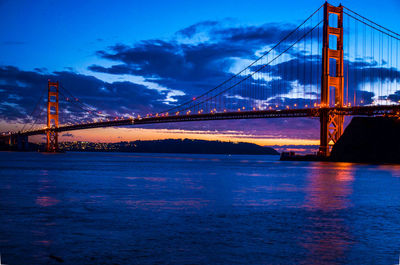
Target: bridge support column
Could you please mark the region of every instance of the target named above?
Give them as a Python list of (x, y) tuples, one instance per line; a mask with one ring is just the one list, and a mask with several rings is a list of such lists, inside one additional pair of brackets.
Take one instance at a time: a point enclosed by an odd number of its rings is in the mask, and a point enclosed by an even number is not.
[(16, 139), (15, 135), (11, 135), (9, 138), (9, 146), (11, 147), (16, 145)]
[(50, 82), (50, 79), (48, 82), (48, 93), (47, 116), (47, 128), (46, 133), (47, 137), (46, 152), (56, 152), (59, 150), (58, 145), (58, 134), (57, 129), (59, 125), (58, 115), (59, 113), (59, 82)]
[[(343, 62), (344, 58), (343, 45), (343, 6), (336, 7), (326, 3), (324, 5), (323, 43), (322, 58), (322, 74), (320, 127), (320, 143), (319, 154), (323, 156), (328, 156), (330, 152), (332, 145), (337, 142), (343, 132), (344, 117), (332, 111), (328, 111), (328, 107), (343, 107), (344, 102), (343, 97), (344, 78), (343, 73)], [(337, 16), (337, 27), (331, 27), (329, 18), (332, 14)], [(330, 47), (330, 38), (336, 38), (336, 47)], [(330, 69), (330, 63), (334, 61), (336, 65), (336, 69)], [(331, 89), (334, 95), (330, 95)]]
[(58, 132), (55, 131), (51, 129), (50, 129), (46, 131), (47, 140), (46, 151), (47, 152), (57, 152), (59, 151), (58, 146)]

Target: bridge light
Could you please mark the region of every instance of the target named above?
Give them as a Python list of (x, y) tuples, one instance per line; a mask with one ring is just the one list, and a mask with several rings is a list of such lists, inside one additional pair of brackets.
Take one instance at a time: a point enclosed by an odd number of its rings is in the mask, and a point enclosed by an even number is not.
[(308, 106), (306, 103), (305, 107), (307, 108)]
[(286, 106), (287, 109), (289, 109), (289, 106)]
[(275, 105), (276, 108), (278, 108), (278, 105)]
[(257, 108), (253, 107), (253, 111), (257, 110), (255, 109)]
[(363, 102), (365, 101), (361, 100), (361, 104), (365, 103)]
[(197, 99), (195, 98), (194, 96), (192, 99), (193, 101)]
[(240, 112), (240, 108), (238, 108), (239, 113)]
[(243, 105), (242, 109), (244, 110), (245, 108)]
[(269, 110), (272, 110), (272, 108), (273, 107), (269, 106)]

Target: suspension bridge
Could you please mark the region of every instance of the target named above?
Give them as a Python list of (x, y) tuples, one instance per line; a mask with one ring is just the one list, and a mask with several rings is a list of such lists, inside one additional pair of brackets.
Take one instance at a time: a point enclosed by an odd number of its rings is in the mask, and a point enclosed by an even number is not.
[[(273, 45), (265, 48), (262, 54), (246, 67), (223, 82), (186, 102), (157, 113), (119, 117), (109, 117), (94, 107), (80, 101), (67, 89), (58, 82), (48, 81), (47, 98), (47, 125), (38, 129), (33, 128), (40, 119), (33, 114), (42, 107), (37, 106), (30, 117), (33, 123), (30, 129), (24, 129), (18, 132), (2, 133), (1, 139), (11, 145), (25, 146), (29, 136), (44, 134), (47, 138), (47, 152), (58, 152), (58, 134), (67, 131), (116, 126), (130, 126), (147, 124), (212, 120), (313, 117), (320, 119), (320, 140), (319, 155), (328, 156), (332, 147), (343, 134), (344, 116), (377, 116), (381, 115), (400, 116), (400, 94), (399, 49), (400, 35), (344, 6), (333, 6), (326, 2), (314, 12), (296, 28)], [(77, 107), (85, 113), (82, 117), (91, 121), (59, 125), (60, 104), (63, 100)]]

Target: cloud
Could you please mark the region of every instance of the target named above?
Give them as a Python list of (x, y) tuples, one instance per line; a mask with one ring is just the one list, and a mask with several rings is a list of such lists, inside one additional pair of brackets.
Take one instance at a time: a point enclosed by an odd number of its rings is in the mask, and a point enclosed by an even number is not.
[[(187, 102), (220, 84), (232, 76), (232, 70), (236, 64), (241, 63), (245, 66), (289, 34), (297, 26), (289, 24), (270, 23), (258, 26), (230, 26), (228, 21), (203, 21), (179, 30), (171, 40), (154, 39), (137, 42), (132, 45), (122, 44), (115, 44), (107, 49), (98, 51), (97, 55), (116, 64), (111, 66), (91, 65), (88, 69), (94, 72), (105, 73), (115, 75), (129, 75), (140, 76), (163, 87), (180, 91), (179, 95), (175, 96), (176, 105)], [(256, 86), (258, 92), (252, 94), (238, 86), (223, 93), (225, 99), (229, 100), (235, 98), (236, 102), (231, 103), (231, 108), (236, 108), (251, 100), (256, 101), (274, 101), (273, 104), (288, 105), (296, 101), (299, 105), (313, 103), (319, 96), (321, 77), (321, 56), (304, 52), (305, 44), (299, 44), (291, 49), (283, 56), (277, 59), (273, 64), (265, 66), (260, 72), (243, 82), (243, 86)], [(388, 69), (384, 61), (379, 62), (365, 62), (357, 59), (353, 61), (345, 61), (345, 77), (349, 79), (348, 94), (364, 99), (364, 103), (372, 103), (375, 93), (362, 91), (365, 83), (386, 80), (396, 80), (400, 75), (397, 69)], [(311, 27), (302, 27), (299, 32), (286, 39), (279, 47), (278, 52), (272, 58), (287, 48), (292, 43), (305, 33), (311, 30)], [(252, 66), (244, 74), (255, 71), (268, 62), (272, 57), (268, 57)], [(231, 80), (213, 94), (233, 86), (243, 77), (243, 75)], [(308, 37), (315, 42), (319, 40), (317, 32), (313, 31)], [(305, 90), (305, 85), (307, 92), (301, 94), (301, 89)], [(353, 76), (358, 76), (356, 81)]]
[[(185, 95), (180, 98), (181, 102), (193, 96), (201, 93), (224, 81), (232, 75), (230, 70), (237, 60), (252, 60), (256, 58), (255, 53), (269, 44), (274, 43), (293, 29), (295, 25), (273, 23), (257, 26), (226, 27), (223, 22), (213, 21), (205, 21), (190, 26), (175, 33), (177, 37), (171, 40), (154, 39), (137, 42), (132, 45), (118, 44), (112, 46), (105, 50), (96, 51), (99, 57), (115, 62), (114, 66), (106, 67), (99, 65), (91, 65), (88, 69), (95, 72), (119, 75), (132, 75), (141, 76), (168, 88), (182, 91)], [(204, 38), (198, 38), (199, 33)], [(182, 41), (183, 37), (187, 40)]]
[(400, 101), (400, 91), (396, 91), (395, 93), (389, 95), (388, 98), (390, 100), (395, 103), (399, 103)]
[(228, 41), (238, 42), (242, 43), (243, 42), (256, 44), (263, 45), (275, 44), (289, 34), (296, 26), (292, 24), (269, 23), (259, 26), (252, 26), (232, 27), (228, 28), (220, 29), (213, 31), (213, 35), (218, 36)]
[(215, 21), (210, 20), (206, 21), (202, 21), (189, 26), (180, 30), (176, 33), (179, 36), (188, 38), (192, 38), (197, 34), (211, 31), (216, 28), (220, 28), (222, 26), (222, 22), (220, 21)]
[[(130, 82), (118, 82), (108, 83), (100, 80), (94, 77), (67, 71), (55, 72), (50, 74), (46, 74), (40, 71), (24, 71), (12, 66), (2, 66), (0, 70), (0, 114), (3, 119), (9, 121), (16, 121), (25, 123), (34, 121), (29, 117), (36, 105), (38, 107), (33, 116), (41, 116), (40, 121), (45, 121), (47, 92), (47, 80), (60, 81), (60, 123), (80, 121), (94, 117), (94, 112), (101, 112), (103, 116), (122, 116), (127, 114), (152, 112), (156, 110), (164, 109), (168, 107), (164, 102), (169, 91), (159, 92), (141, 85)], [(86, 112), (82, 110), (82, 105), (85, 110), (92, 109), (92, 113)], [(42, 100), (37, 102), (42, 94)], [(77, 97), (78, 101), (74, 98), (70, 95)]]

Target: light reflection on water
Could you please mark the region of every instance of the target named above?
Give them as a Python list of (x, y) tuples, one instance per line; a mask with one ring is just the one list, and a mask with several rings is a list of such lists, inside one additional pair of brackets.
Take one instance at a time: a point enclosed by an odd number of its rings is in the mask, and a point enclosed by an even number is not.
[[(306, 196), (304, 206), (311, 211), (315, 211), (332, 212), (345, 209), (352, 207), (350, 196), (353, 191), (352, 186), (354, 179), (354, 165), (349, 163), (335, 163), (333, 167), (331, 163), (316, 163), (309, 171), (305, 192)], [(330, 214), (322, 217), (320, 215), (307, 217), (308, 221), (308, 225), (303, 228), (303, 236), (300, 244), (307, 249), (309, 254), (305, 260), (305, 264), (325, 264), (328, 262), (333, 262), (332, 257), (342, 257), (352, 242), (351, 234), (342, 217)]]
[(316, 165), (310, 168), (306, 178), (307, 182), (305, 191), (306, 197), (304, 206), (313, 209), (326, 211), (344, 209), (351, 206), (351, 202), (349, 199), (349, 195), (353, 192), (352, 187), (354, 179), (354, 171), (353, 164), (347, 163), (335, 163), (333, 168), (331, 163), (316, 163)]
[(151, 264), (157, 263), (228, 264), (238, 263), (263, 264), (394, 264), (400, 248), (400, 167), (392, 165), (365, 165), (345, 163), (301, 162), (279, 162), (275, 156), (257, 156), (191, 155), (73, 153), (50, 155), (26, 153), (0, 153), (0, 253), (5, 264), (25, 264), (27, 259), (32, 264), (53, 264), (50, 255), (60, 257), (68, 264), (128, 263)]

